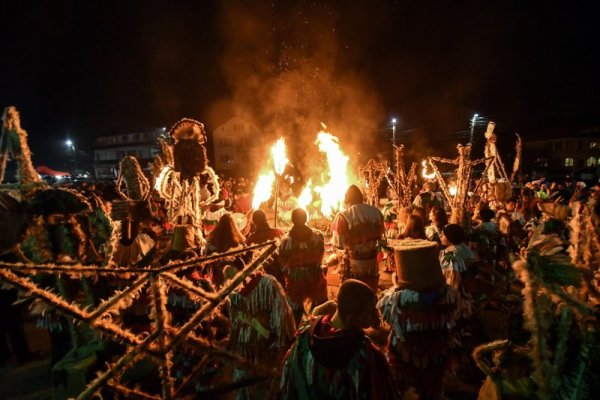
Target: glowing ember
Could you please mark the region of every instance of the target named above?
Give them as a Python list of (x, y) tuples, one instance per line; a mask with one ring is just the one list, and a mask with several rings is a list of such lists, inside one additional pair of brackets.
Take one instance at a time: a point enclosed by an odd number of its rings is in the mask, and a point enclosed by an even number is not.
[(267, 173), (259, 176), (253, 191), (253, 197), (252, 206), (254, 209), (258, 209), (262, 203), (267, 201), (270, 199), (275, 181), (275, 175), (273, 171), (270, 171)]
[(286, 152), (285, 142), (283, 138), (281, 138), (271, 147), (271, 155), (273, 159), (274, 165), (275, 170), (278, 175), (281, 175), (284, 171), (286, 166), (289, 161), (287, 157)]
[(308, 211), (307, 207), (311, 204), (313, 200), (312, 189), (312, 182), (313, 181), (309, 180), (306, 186), (302, 191), (299, 197), (298, 198), (298, 204), (300, 208), (304, 209), (307, 213), (307, 215), (311, 214)]
[(427, 173), (427, 164), (426, 160), (422, 160), (421, 164), (422, 166), (422, 177), (425, 179), (434, 179), (435, 177), (435, 172)]
[(343, 208), (345, 192), (350, 184), (350, 180), (347, 171), (347, 166), (349, 159), (340, 148), (338, 138), (321, 130), (318, 134), (316, 143), (320, 151), (326, 154), (327, 159), (328, 169), (324, 174), (325, 180), (324, 186), (315, 187), (315, 191), (319, 194), (322, 201), (321, 212), (325, 217), (330, 217), (337, 211)]
[(457, 193), (457, 186), (455, 185), (451, 185), (448, 190), (449, 190), (449, 194), (452, 196), (455, 196)]

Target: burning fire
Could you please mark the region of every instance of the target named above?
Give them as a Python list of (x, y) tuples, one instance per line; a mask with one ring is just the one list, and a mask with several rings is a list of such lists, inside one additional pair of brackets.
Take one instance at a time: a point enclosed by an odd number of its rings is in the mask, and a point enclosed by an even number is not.
[(273, 171), (270, 171), (267, 173), (259, 176), (253, 191), (253, 198), (252, 205), (253, 209), (259, 209), (260, 205), (270, 199), (275, 181), (275, 175)]
[[(317, 201), (321, 201), (320, 212), (322, 216), (329, 218), (336, 212), (343, 208), (344, 196), (348, 187), (353, 181), (348, 172), (349, 157), (341, 150), (338, 138), (324, 131), (318, 133), (316, 143), (321, 153), (325, 154), (327, 161), (327, 167), (319, 176), (309, 180), (298, 198), (299, 207), (303, 208), (310, 215), (308, 208), (312, 206), (314, 214)], [(260, 175), (254, 188), (252, 205), (254, 209), (258, 209), (262, 203), (270, 199), (277, 177), (282, 175), (288, 162), (284, 139), (280, 138), (271, 148), (271, 159), (268, 164), (269, 168), (268, 172)], [(322, 185), (313, 185), (314, 181), (322, 182)], [(293, 176), (289, 179), (293, 184)]]
[(280, 176), (284, 171), (286, 166), (289, 161), (286, 154), (285, 140), (281, 137), (271, 148), (271, 156), (274, 172), (271, 170), (259, 176), (255, 185), (253, 192), (253, 197), (252, 206), (254, 209), (258, 209), (262, 203), (268, 201), (271, 196), (276, 178), (275, 173)]
[(344, 202), (344, 195), (350, 183), (347, 171), (347, 166), (349, 159), (340, 148), (338, 138), (322, 130), (318, 135), (316, 143), (320, 151), (326, 154), (327, 159), (328, 169), (325, 176), (329, 177), (323, 186), (315, 187), (315, 191), (319, 194), (322, 201), (321, 212), (325, 217), (331, 217), (333, 213), (343, 208)]
[(422, 166), (422, 174), (421, 174), (424, 179), (434, 179), (435, 177), (435, 172), (427, 173), (427, 164), (426, 160), (422, 160), (421, 164)]
[(307, 215), (311, 215), (310, 214), (308, 210), (308, 205), (312, 204), (313, 199), (312, 188), (312, 179), (311, 181), (310, 179), (298, 198), (298, 204), (300, 208), (304, 209), (307, 213)]
[(280, 176), (284, 171), (286, 166), (289, 161), (286, 154), (286, 148), (284, 139), (280, 138), (271, 148), (271, 155), (273, 160), (275, 172)]

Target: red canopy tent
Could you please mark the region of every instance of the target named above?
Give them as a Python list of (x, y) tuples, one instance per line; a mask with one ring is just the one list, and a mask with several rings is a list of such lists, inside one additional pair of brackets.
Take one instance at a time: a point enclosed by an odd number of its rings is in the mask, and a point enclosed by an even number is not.
[(58, 177), (70, 176), (68, 172), (63, 172), (54, 170), (46, 166), (41, 165), (43, 166), (40, 166), (36, 167), (36, 170), (39, 174), (44, 175)]

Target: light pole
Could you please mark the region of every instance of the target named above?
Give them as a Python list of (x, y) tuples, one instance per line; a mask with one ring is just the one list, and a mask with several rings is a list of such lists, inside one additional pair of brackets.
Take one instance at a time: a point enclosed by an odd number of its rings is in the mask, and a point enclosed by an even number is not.
[(395, 147), (396, 143), (396, 126), (397, 120), (396, 118), (392, 118), (391, 122), (392, 124), (392, 138), (393, 144)]
[(479, 114), (475, 113), (477, 114), (474, 114), (471, 120), (470, 133), (469, 145), (473, 145), (474, 135), (474, 130), (476, 122), (479, 116)]
[(76, 169), (75, 156), (76, 155), (75, 151), (76, 151), (74, 143), (71, 139), (67, 139), (65, 142), (66, 147), (69, 154), (69, 160), (71, 165), (70, 166), (73, 170)]

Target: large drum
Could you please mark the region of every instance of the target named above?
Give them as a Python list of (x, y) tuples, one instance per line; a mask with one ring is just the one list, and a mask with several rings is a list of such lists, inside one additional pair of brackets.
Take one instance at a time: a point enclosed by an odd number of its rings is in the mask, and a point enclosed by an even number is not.
[(396, 274), (396, 282), (399, 287), (403, 289), (408, 289), (419, 292), (436, 291), (442, 289), (445, 285), (445, 281), (438, 258), (438, 251), (437, 244), (431, 241), (416, 239), (406, 239), (396, 242), (394, 246)]

